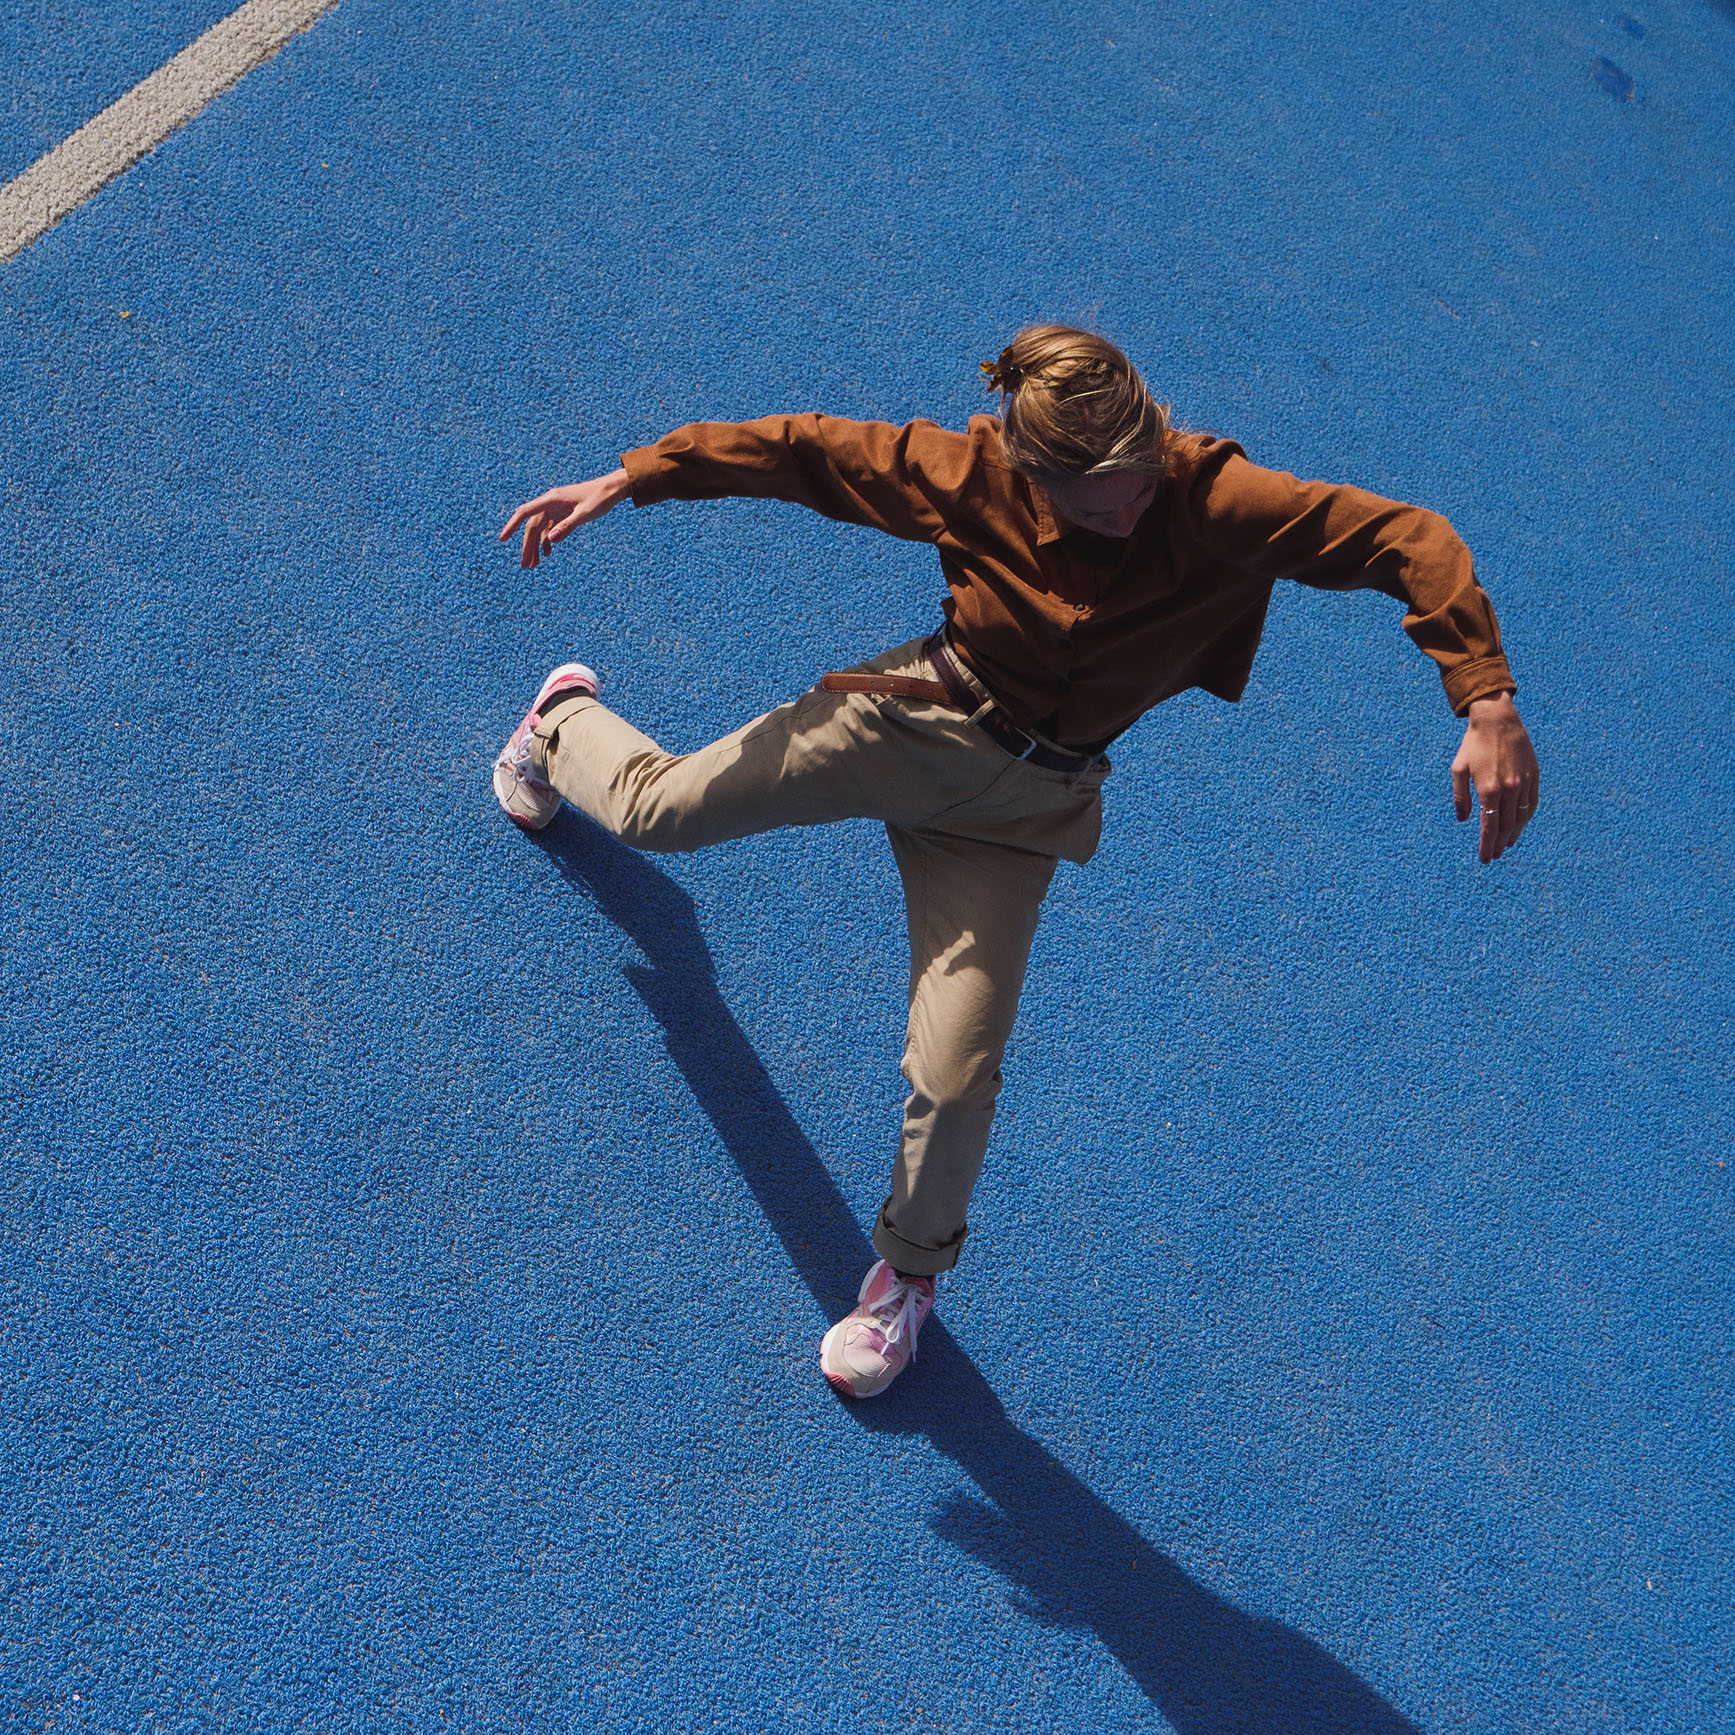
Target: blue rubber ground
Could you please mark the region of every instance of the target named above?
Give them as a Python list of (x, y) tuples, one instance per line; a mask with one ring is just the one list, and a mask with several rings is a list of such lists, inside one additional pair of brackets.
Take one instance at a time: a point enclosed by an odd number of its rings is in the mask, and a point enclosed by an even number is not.
[[(1624, 21), (1586, 6), (827, 4), (470, 7), (350, 0), (0, 273), (5, 944), (0, 1723), (17, 1730), (1179, 1731), (1178, 1735), (1725, 1730), (1735, 1726), (1731, 1593), (1731, 649), (1735, 8), (1671, 0)], [(621, 510), (527, 580), (490, 535), (517, 501), (684, 420), (798, 407), (955, 423), (983, 405), (974, 364), (1037, 316), (1096, 321), (1137, 357), (1183, 423), (1233, 433), (1257, 460), (1419, 499), (1454, 518), (1498, 605), (1545, 773), (1543, 813), (1514, 855), (1484, 871), (1448, 803), (1457, 726), (1385, 599), (1281, 592), (1247, 701), (1178, 700), (1121, 743), (1098, 861), (1062, 874), (1045, 919), (971, 1247), (906, 1381), (875, 1406), (844, 1408), (816, 1378), (815, 1340), (855, 1288), (895, 1137), (904, 963), (896, 874), (872, 827), (771, 837), (683, 861), (637, 859), (568, 818), (534, 843), (494, 808), (488, 761), (552, 661), (592, 660), (616, 705), (673, 746), (693, 745), (938, 618), (932, 555), (767, 505)], [(113, 6), (4, 30), (7, 174), (210, 22)]]
[(164, 63), (232, 8), (223, 0), (131, 0), (127, 5), (12, 7), (0, 16), (0, 63), (6, 74), (0, 89), (0, 181), (9, 180)]

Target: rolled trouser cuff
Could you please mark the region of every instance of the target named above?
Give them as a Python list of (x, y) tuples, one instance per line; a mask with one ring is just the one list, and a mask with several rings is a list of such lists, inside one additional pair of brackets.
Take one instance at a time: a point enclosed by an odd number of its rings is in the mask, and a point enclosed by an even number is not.
[(907, 1240), (891, 1227), (886, 1214), (892, 1200), (888, 1197), (877, 1217), (872, 1234), (873, 1248), (896, 1270), (910, 1275), (933, 1276), (953, 1269), (959, 1261), (962, 1245), (968, 1232), (968, 1225), (961, 1226), (945, 1243), (938, 1246), (925, 1246)]
[(601, 702), (593, 695), (581, 692), (566, 698), (558, 700), (539, 716), (532, 738), (531, 751), (531, 768), (538, 777), (548, 780), (547, 757), (562, 723), (583, 710), (597, 705)]

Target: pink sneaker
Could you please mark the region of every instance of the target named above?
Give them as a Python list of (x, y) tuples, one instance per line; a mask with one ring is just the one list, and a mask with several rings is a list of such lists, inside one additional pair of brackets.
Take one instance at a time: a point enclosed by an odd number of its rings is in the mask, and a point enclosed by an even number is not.
[(830, 1385), (843, 1396), (865, 1398), (881, 1394), (915, 1357), (918, 1332), (934, 1306), (934, 1279), (924, 1276), (901, 1277), (883, 1258), (870, 1269), (861, 1285), (857, 1309), (827, 1332), (821, 1344), (820, 1367)]
[(595, 672), (581, 663), (566, 663), (554, 669), (544, 681), (534, 703), (497, 757), (493, 772), (494, 790), (502, 808), (521, 829), (541, 830), (556, 816), (563, 799), (553, 787), (535, 775), (531, 765), (532, 736), (543, 710), (555, 699), (582, 693), (595, 697), (599, 689)]

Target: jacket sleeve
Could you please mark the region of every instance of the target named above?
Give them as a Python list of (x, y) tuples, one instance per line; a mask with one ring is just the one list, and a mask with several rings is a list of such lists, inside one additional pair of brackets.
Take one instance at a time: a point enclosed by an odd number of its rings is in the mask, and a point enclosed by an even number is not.
[(1292, 580), (1325, 590), (1375, 589), (1407, 605), (1402, 627), (1419, 649), (1436, 662), (1451, 708), (1463, 715), (1473, 700), (1517, 688), (1502, 649), (1493, 605), (1475, 578), (1470, 552), (1442, 515), (1348, 486), (1308, 481), (1251, 464), (1234, 441), (1215, 442), (1184, 485), (1184, 508), (1201, 543), (1219, 559), (1264, 578)]
[(801, 505), (837, 520), (878, 529), (908, 540), (934, 541), (967, 485), (972, 458), (970, 437), (919, 419), (902, 427), (808, 413), (765, 417), (742, 423), (695, 423), (676, 429), (653, 444), (622, 454), (636, 507), (672, 499), (701, 500), (735, 496), (775, 499)]

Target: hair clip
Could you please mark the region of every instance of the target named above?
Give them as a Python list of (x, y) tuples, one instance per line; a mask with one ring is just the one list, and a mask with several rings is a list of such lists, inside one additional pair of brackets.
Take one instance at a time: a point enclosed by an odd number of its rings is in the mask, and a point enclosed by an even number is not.
[(980, 367), (987, 380), (987, 388), (1007, 393), (1015, 392), (1022, 381), (1024, 372), (1011, 361), (1011, 345), (995, 360), (981, 362)]

